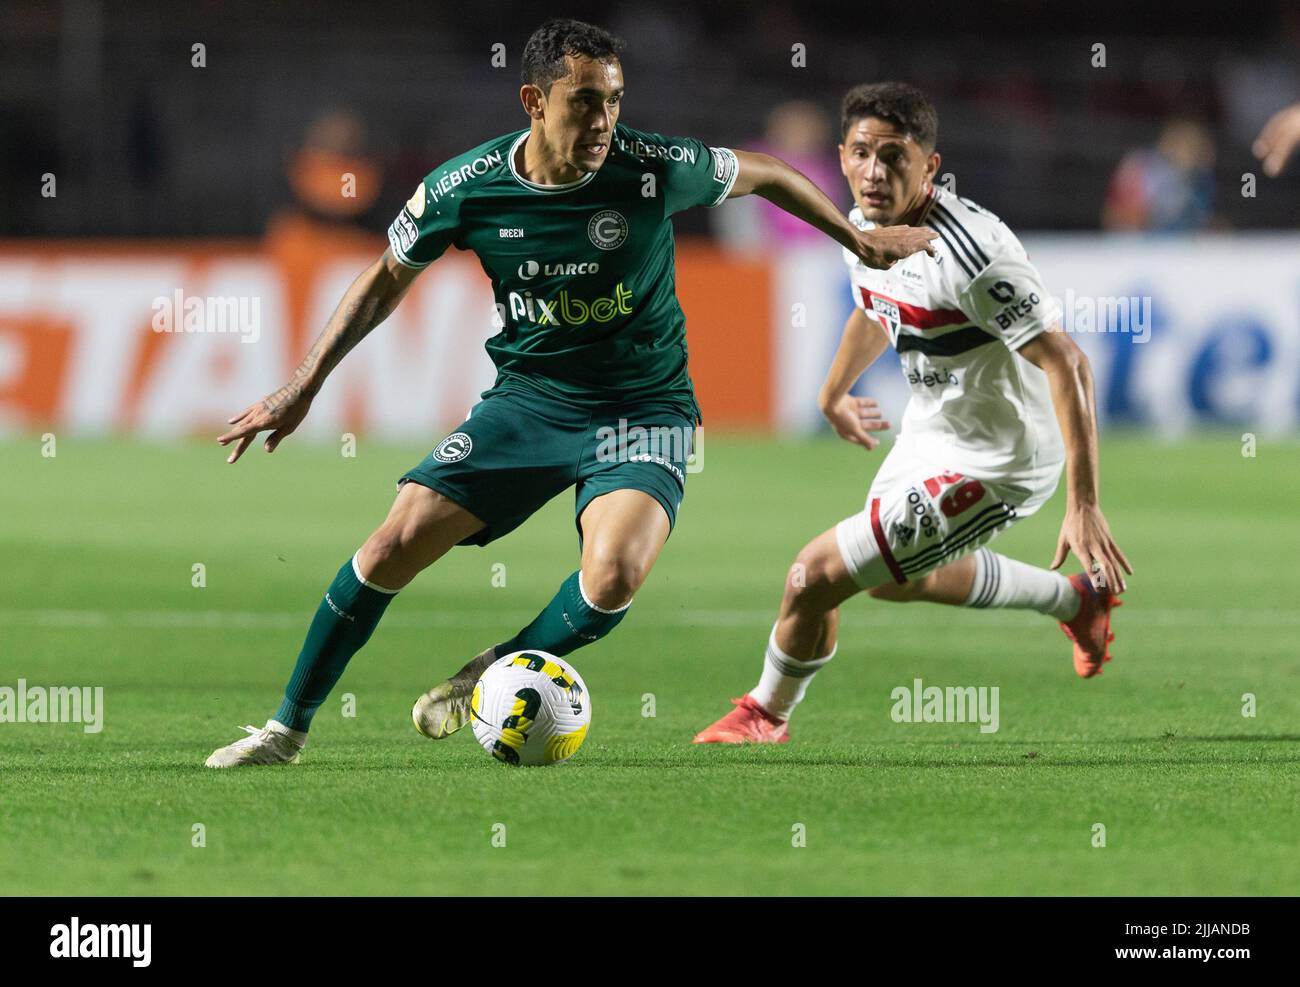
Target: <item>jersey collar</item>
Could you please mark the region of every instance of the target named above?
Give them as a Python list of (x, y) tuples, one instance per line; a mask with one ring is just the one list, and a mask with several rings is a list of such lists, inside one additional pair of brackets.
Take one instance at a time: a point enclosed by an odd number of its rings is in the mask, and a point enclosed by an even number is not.
[(931, 184), (924, 199), (914, 211), (915, 217), (910, 219), (906, 218), (899, 220), (903, 224), (915, 227), (923, 226), (933, 206), (938, 198), (938, 188)]
[(593, 180), (597, 173), (593, 171), (572, 182), (558, 185), (548, 185), (536, 183), (525, 179), (516, 168), (516, 156), (523, 144), (530, 134), (530, 131), (526, 131), (519, 136), (511, 147), (508, 156), (508, 161), (510, 172), (517, 181), (528, 190), (544, 194), (554, 194), (566, 192), (579, 188)]

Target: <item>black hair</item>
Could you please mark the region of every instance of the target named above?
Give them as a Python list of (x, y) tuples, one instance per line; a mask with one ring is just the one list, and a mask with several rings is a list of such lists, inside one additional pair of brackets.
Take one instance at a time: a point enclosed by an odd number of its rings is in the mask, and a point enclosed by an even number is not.
[(876, 117), (890, 122), (909, 135), (927, 152), (933, 151), (936, 142), (938, 123), (936, 111), (927, 96), (919, 89), (909, 84), (900, 82), (881, 82), (856, 86), (845, 94), (841, 108), (841, 136), (846, 138), (851, 124), (864, 117)]
[(535, 85), (547, 93), (555, 81), (566, 75), (565, 56), (583, 56), (602, 62), (617, 60), (624, 48), (623, 41), (601, 28), (581, 21), (565, 18), (555, 18), (545, 22), (533, 32), (523, 50), (521, 77), (524, 84)]

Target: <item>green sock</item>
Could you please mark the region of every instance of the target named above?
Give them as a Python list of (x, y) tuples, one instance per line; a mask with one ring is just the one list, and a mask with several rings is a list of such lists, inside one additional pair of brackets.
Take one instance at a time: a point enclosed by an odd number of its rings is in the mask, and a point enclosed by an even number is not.
[(631, 602), (616, 610), (610, 611), (597, 608), (585, 598), (580, 583), (580, 572), (576, 571), (568, 577), (547, 607), (526, 627), (510, 640), (496, 646), (495, 653), (501, 656), (524, 650), (540, 650), (556, 656), (563, 656), (606, 635), (622, 620)]
[(360, 579), (354, 557), (342, 566), (329, 587), (312, 621), (280, 707), (273, 718), (291, 729), (306, 731), (314, 715), (342, 674), (349, 660), (368, 640), (396, 592), (382, 589)]

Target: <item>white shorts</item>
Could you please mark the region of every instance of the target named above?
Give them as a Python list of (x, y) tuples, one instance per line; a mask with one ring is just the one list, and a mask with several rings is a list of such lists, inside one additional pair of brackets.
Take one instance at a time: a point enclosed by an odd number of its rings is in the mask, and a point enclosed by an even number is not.
[(892, 581), (900, 585), (956, 560), (988, 543), (1002, 530), (1037, 511), (1054, 493), (1062, 471), (1060, 465), (1044, 469), (1036, 480), (1027, 483), (1022, 477), (1004, 480), (975, 479), (921, 457), (904, 444), (895, 443), (874, 479), (863, 511), (840, 522), (836, 527), (837, 543), (846, 566), (857, 584), (866, 590)]

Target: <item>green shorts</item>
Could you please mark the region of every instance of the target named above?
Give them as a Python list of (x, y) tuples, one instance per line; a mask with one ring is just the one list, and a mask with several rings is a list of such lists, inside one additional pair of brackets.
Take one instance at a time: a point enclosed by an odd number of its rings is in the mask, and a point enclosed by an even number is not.
[(468, 418), (439, 443), (423, 461), (400, 478), (397, 486), (413, 481), (440, 493), (484, 522), (486, 527), (460, 543), (483, 546), (513, 530), (552, 498), (571, 486), (575, 487), (575, 520), (581, 540), (580, 515), (593, 498), (618, 489), (639, 489), (658, 500), (672, 528), (683, 496), (687, 462), (694, 444), (694, 420), (670, 404), (594, 405), (582, 408), (515, 384), (493, 389), (471, 410)]

